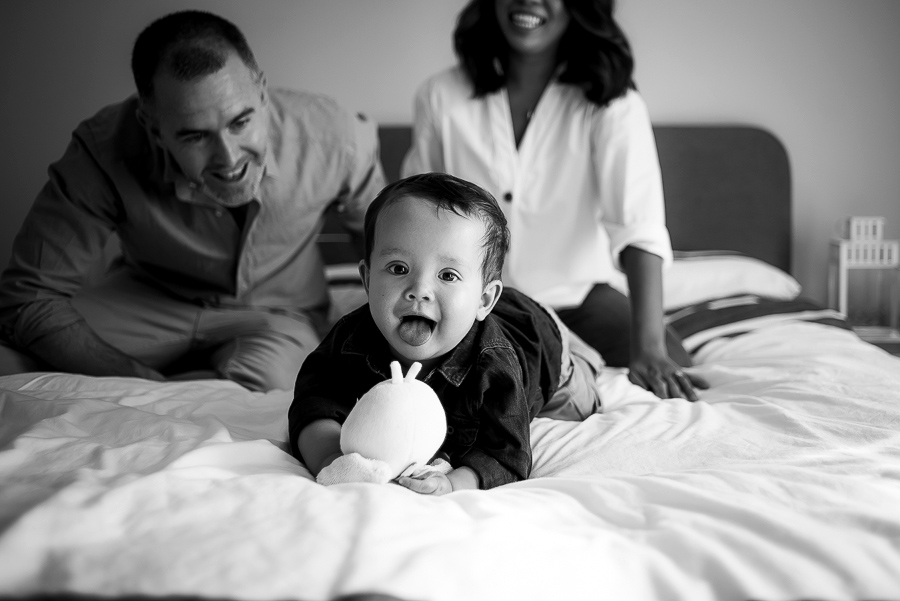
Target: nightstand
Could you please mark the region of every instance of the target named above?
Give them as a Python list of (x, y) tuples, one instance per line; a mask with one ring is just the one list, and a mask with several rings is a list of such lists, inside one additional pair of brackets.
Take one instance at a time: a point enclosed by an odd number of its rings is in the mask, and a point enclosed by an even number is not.
[(887, 240), (883, 238), (885, 217), (863, 217), (855, 216), (847, 219), (843, 226), (842, 237), (831, 241), (828, 271), (828, 306), (844, 315), (849, 323), (854, 324), (853, 329), (861, 339), (885, 350), (892, 354), (900, 356), (900, 253), (900, 240)]
[(879, 347), (894, 355), (900, 356), (900, 329), (887, 327), (869, 326), (857, 326), (852, 329), (863, 340)]

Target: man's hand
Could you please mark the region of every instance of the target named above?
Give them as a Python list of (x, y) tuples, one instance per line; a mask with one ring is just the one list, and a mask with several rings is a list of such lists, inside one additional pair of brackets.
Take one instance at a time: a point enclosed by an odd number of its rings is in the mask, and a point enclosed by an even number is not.
[(651, 356), (636, 353), (629, 366), (629, 380), (634, 383), (652, 392), (660, 398), (683, 398), (691, 402), (697, 401), (698, 397), (695, 388), (706, 389), (710, 386), (704, 378), (686, 373), (666, 356)]

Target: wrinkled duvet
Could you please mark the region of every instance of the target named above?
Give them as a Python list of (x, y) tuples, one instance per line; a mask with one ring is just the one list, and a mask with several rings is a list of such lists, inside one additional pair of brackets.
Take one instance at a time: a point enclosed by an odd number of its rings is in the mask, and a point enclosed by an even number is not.
[(703, 344), (693, 369), (712, 383), (697, 403), (658, 398), (629, 383), (623, 370), (608, 370), (599, 378), (606, 410), (580, 423), (539, 419), (532, 424), (533, 478), (489, 491), (465, 491), (431, 499), (392, 485), (356, 484), (321, 487), (286, 450), (286, 415), (292, 392), (252, 393), (224, 380), (166, 383), (45, 373), (0, 377), (0, 591), (1, 595), (47, 593), (186, 595), (224, 598), (324, 600), (351, 593), (386, 593), (410, 600), (517, 600), (900, 599), (900, 360), (858, 340), (850, 331), (813, 323), (785, 322)]

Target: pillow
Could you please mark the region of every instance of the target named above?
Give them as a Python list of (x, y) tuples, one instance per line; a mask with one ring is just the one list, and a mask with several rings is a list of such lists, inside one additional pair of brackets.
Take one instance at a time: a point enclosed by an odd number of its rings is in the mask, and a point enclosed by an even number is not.
[(721, 251), (703, 251), (699, 252), (676, 252), (673, 264), (663, 272), (663, 297), (664, 309), (668, 311), (695, 304), (738, 295), (753, 295), (776, 300), (793, 300), (801, 293), (801, 287), (797, 280), (785, 272), (761, 260), (745, 255)]
[(343, 263), (339, 264), (327, 265), (325, 269), (326, 278), (328, 282), (328, 289), (330, 300), (330, 308), (328, 316), (329, 325), (336, 323), (339, 318), (367, 302), (367, 296), (360, 277), (357, 263)]
[(734, 337), (766, 327), (787, 322), (805, 321), (829, 325), (845, 329), (851, 329), (842, 315), (835, 310), (826, 309), (807, 299), (775, 300), (752, 295), (742, 295), (699, 303), (666, 314), (666, 323), (681, 337), (684, 348), (690, 353), (694, 353), (709, 341), (723, 337)]
[[(776, 300), (793, 300), (801, 293), (801, 286), (793, 277), (781, 270), (758, 259), (728, 251), (706, 251), (688, 252), (676, 251), (673, 263), (663, 274), (663, 298), (664, 310), (668, 312), (684, 307), (717, 299), (748, 294)], [(360, 283), (357, 264), (339, 264), (326, 266), (326, 274), (332, 294), (333, 313), (340, 315), (366, 302), (365, 293)], [(608, 283), (627, 295), (627, 282), (623, 273), (615, 272), (616, 278)]]

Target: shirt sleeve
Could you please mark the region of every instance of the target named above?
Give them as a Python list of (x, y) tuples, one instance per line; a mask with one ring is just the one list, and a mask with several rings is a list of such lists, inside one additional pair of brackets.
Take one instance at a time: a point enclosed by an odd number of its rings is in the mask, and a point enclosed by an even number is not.
[(411, 146), (404, 159), (401, 171), (402, 177), (431, 172), (441, 172), (445, 170), (444, 164), (440, 131), (439, 127), (440, 119), (433, 98), (433, 84), (429, 81), (421, 85), (417, 91), (414, 101), (413, 110), (413, 121)]
[(289, 441), (292, 455), (303, 461), (297, 446), (297, 438), (302, 430), (312, 422), (322, 419), (331, 419), (343, 424), (359, 396), (351, 385), (360, 378), (349, 377), (341, 360), (339, 346), (341, 327), (347, 320), (341, 320), (320, 344), (303, 362), (299, 371), (294, 390), (294, 397), (288, 413), (288, 427)]
[(356, 232), (362, 232), (365, 213), (368, 207), (385, 184), (385, 178), (379, 155), (379, 147), (376, 123), (362, 115), (350, 116), (350, 141), (347, 145), (347, 171), (346, 180), (339, 203), (339, 215), (344, 225), (349, 229)]
[(513, 375), (522, 371), (512, 349), (497, 349), (480, 354), (478, 370), (481, 374), (478, 392), (481, 396), (481, 405), (478, 415), (478, 426), (475, 443), (471, 449), (454, 462), (454, 467), (467, 466), (478, 474), (482, 490), (526, 479), (530, 475), (532, 463), (529, 408), (521, 379)]
[(672, 262), (671, 242), (665, 223), (665, 209), (661, 174), (655, 140), (647, 107), (637, 92), (629, 91), (626, 95), (613, 101), (605, 109), (598, 109), (598, 118), (594, 120), (593, 153), (600, 194), (601, 220), (609, 236), (611, 257), (617, 269), (621, 270), (620, 254), (627, 246), (634, 246), (662, 258), (665, 266)]
[(12, 258), (0, 281), (0, 317), (5, 333), (17, 344), (26, 348), (41, 337), (64, 328), (83, 319), (71, 305), (70, 299), (80, 289), (88, 274), (102, 255), (103, 249), (114, 228), (118, 204), (116, 195), (104, 173), (90, 152), (90, 132), (83, 124), (76, 131), (63, 157), (49, 167), (49, 180), (37, 197), (13, 243)]

